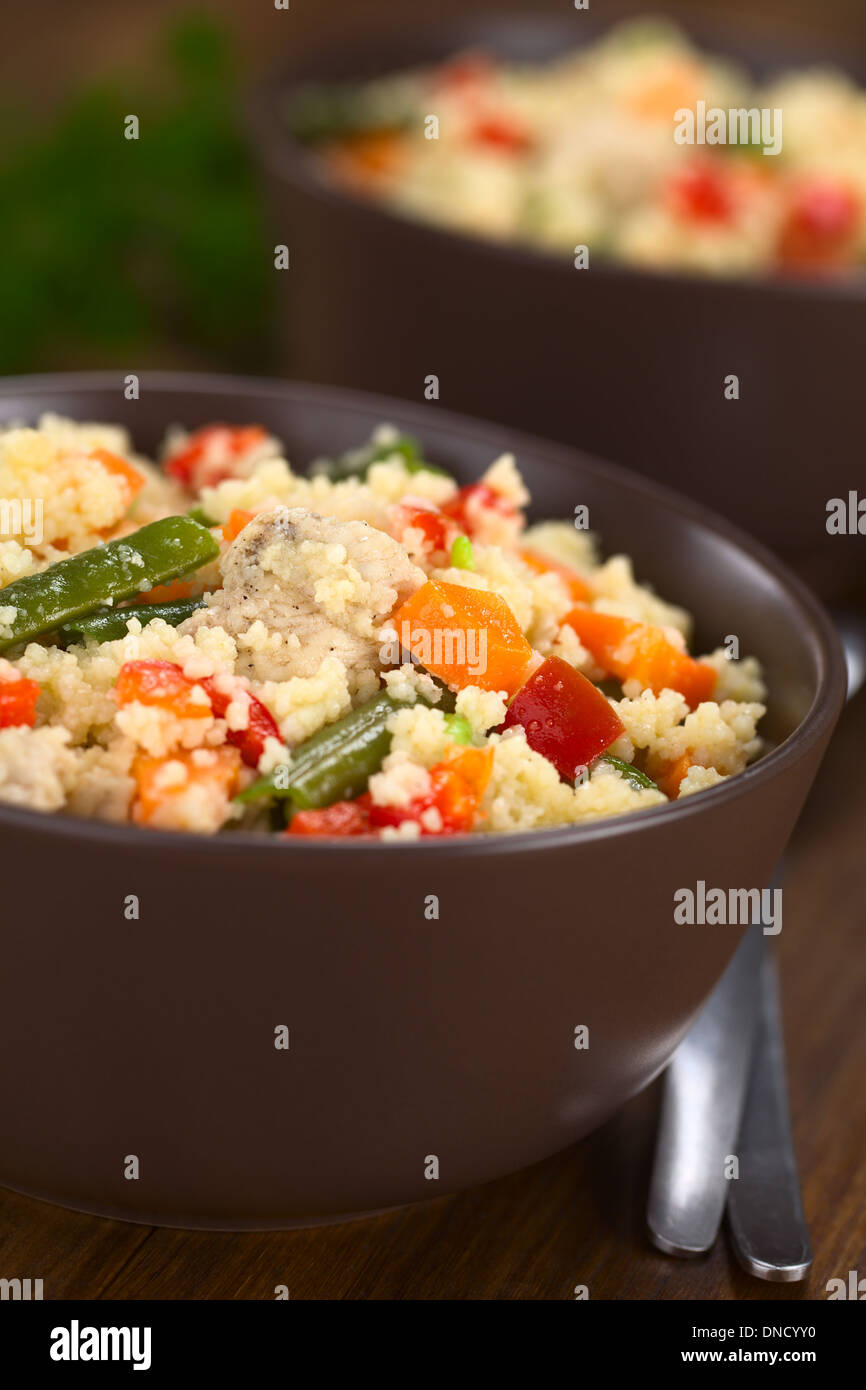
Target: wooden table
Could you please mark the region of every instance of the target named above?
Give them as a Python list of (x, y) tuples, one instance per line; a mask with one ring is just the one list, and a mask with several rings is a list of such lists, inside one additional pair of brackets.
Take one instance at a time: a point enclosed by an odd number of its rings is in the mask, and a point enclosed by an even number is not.
[(806, 1285), (770, 1286), (743, 1275), (723, 1239), (709, 1257), (692, 1263), (656, 1254), (644, 1238), (643, 1223), (658, 1101), (658, 1085), (636, 1098), (609, 1125), (563, 1154), (485, 1187), (376, 1218), (316, 1229), (274, 1234), (208, 1234), (154, 1229), (77, 1214), (0, 1190), (0, 1275), (43, 1278), (45, 1299), (273, 1299), (275, 1285), (287, 1284), (292, 1299), (571, 1299), (576, 1284), (587, 1284), (592, 1299), (824, 1299), (826, 1280), (856, 1270), (866, 1276), (866, 954), (862, 933), (866, 895), (866, 799), (864, 789), (866, 690), (846, 711), (795, 837), (787, 867), (780, 952), (793, 1121), (815, 1258), (812, 1276)]

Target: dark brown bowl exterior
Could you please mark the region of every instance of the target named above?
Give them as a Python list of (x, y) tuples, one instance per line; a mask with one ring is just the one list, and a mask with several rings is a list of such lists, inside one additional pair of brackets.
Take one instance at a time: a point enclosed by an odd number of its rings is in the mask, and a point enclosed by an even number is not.
[[(768, 883), (804, 801), (842, 703), (845, 677), (838, 642), (818, 603), (776, 561), (729, 526), (645, 480), (572, 451), (438, 410), (323, 388), (205, 377), (143, 376), (140, 401), (125, 402), (119, 377), (100, 376), (9, 381), (0, 390), (0, 421), (34, 419), (43, 409), (126, 424), (148, 450), (171, 422), (260, 421), (284, 439), (296, 463), (361, 440), (384, 418), (421, 436), (431, 455), (467, 480), (508, 444), (515, 449), (541, 515), (567, 515), (582, 501), (609, 548), (630, 551), (640, 574), (699, 613), (701, 647), (734, 633), (766, 662), (773, 710), (767, 726), (779, 746), (744, 774), (708, 794), (611, 822), (504, 837), (471, 837), (406, 845), (296, 843), (262, 836), (226, 835), (215, 841), (0, 808), (4, 967), (0, 980), (0, 1183), (71, 1207), (132, 1220), (224, 1230), (275, 1227), (409, 1202), (474, 1184), (537, 1160), (588, 1132), (662, 1069), (735, 949), (742, 928), (675, 924), (673, 893), (682, 886), (759, 887)], [(140, 901), (140, 920), (127, 920), (124, 908), (133, 893)], [(273, 1046), (280, 1024), (291, 1030), (288, 1051)], [(123, 1177), (130, 1155), (139, 1158), (139, 1178)], [(574, 1047), (579, 1025), (589, 1028), (589, 1048)], [(432, 894), (439, 900), (437, 921), (424, 913)]]
[[(299, 82), (369, 76), (440, 58), (475, 42), (507, 57), (547, 59), (599, 31), (589, 16), (536, 17), (517, 22), (507, 18), (443, 20), (431, 31), (360, 37), (293, 60), (250, 101), (250, 126), (271, 201), (275, 240), (291, 247), (291, 271), (275, 276), (288, 368), (295, 376), (422, 399), (427, 375), (439, 375), (442, 404), (575, 444), (647, 474), (725, 514), (777, 551), (827, 599), (839, 595), (866, 575), (863, 537), (827, 535), (827, 502), (862, 485), (863, 430), (861, 365), (866, 356), (866, 289), (861, 282), (740, 281), (641, 271), (593, 262), (590, 271), (574, 270), (571, 257), (500, 245), (410, 220), (336, 190), (320, 174), (314, 157), (287, 136), (283, 113), (288, 94)], [(694, 37), (766, 71), (822, 56), (777, 46), (772, 60), (703, 24)], [(739, 377), (740, 399), (727, 401), (723, 390), (729, 373)]]

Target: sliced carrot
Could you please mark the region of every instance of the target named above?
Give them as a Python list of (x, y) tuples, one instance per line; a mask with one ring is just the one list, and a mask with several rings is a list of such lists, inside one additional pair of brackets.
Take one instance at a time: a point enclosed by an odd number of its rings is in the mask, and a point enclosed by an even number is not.
[[(209, 751), (206, 761), (187, 750), (165, 757), (157, 757), (141, 754), (133, 761), (132, 774), (136, 784), (136, 795), (132, 809), (132, 819), (140, 824), (148, 824), (173, 805), (177, 805), (192, 792), (213, 790), (223, 795), (227, 802), (237, 789), (242, 764), (240, 754), (236, 748), (225, 746)], [(180, 767), (169, 767), (170, 764), (180, 764)]]
[(157, 585), (138, 595), (132, 602), (137, 605), (169, 602), (184, 598), (190, 597), (202, 591), (200, 582), (177, 579), (165, 585)]
[(665, 70), (639, 86), (626, 97), (626, 106), (634, 114), (647, 119), (674, 119), (675, 113), (682, 108), (693, 107), (700, 88), (700, 71), (690, 62), (686, 60), (673, 63)]
[(124, 482), (126, 491), (125, 506), (129, 506), (134, 498), (144, 486), (145, 478), (135, 467), (119, 456), (101, 448), (90, 450), (90, 456), (99, 462), (110, 475), (118, 478)]
[(450, 799), (453, 805), (455, 779), (463, 785), (458, 789), (461, 801), (473, 800), (475, 810), (484, 795), (492, 773), (494, 752), (493, 748), (489, 746), (484, 748), (466, 748), (452, 755), (439, 765), (442, 771), (450, 776)]
[(669, 799), (676, 799), (679, 794), (680, 785), (690, 769), (694, 764), (689, 754), (685, 754), (674, 760), (657, 760), (652, 763), (652, 778)]
[(229, 519), (222, 527), (223, 539), (228, 542), (234, 541), (238, 535), (253, 518), (253, 512), (241, 509), (234, 509), (231, 513)]
[(398, 132), (384, 130), (351, 136), (332, 143), (322, 153), (332, 172), (340, 178), (362, 189), (377, 185), (398, 171), (404, 157), (406, 146), (404, 137)]
[(668, 687), (682, 694), (691, 708), (711, 698), (718, 677), (714, 668), (693, 658), (675, 646), (659, 627), (633, 620), (597, 612), (585, 607), (576, 607), (563, 620), (572, 627), (597, 664), (608, 674), (622, 681), (634, 679), (657, 694)]
[(521, 560), (538, 574), (552, 573), (557, 575), (566, 587), (570, 595), (577, 603), (589, 598), (591, 591), (585, 580), (573, 569), (550, 559), (541, 553), (530, 548), (524, 548), (518, 551)]
[(445, 582), (429, 580), (406, 601), (393, 617), (400, 643), (429, 671), (457, 689), (471, 685), (512, 694), (522, 685), (533, 653), (505, 599), (496, 594)]

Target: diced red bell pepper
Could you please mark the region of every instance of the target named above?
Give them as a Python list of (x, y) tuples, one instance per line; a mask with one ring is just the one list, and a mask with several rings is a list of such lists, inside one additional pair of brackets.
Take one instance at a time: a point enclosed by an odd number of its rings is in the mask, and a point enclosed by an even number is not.
[[(404, 807), (382, 806), (370, 801), (368, 807), (369, 823), (375, 828), (400, 825), (408, 821), (419, 821), (422, 825), (422, 835), (448, 835), (471, 830), (492, 771), (493, 749), (489, 747), (481, 749), (468, 748), (430, 769), (430, 790)], [(423, 824), (422, 815), (432, 809), (438, 810), (440, 825), (431, 828)]]
[(457, 529), (455, 523), (445, 516), (441, 510), (431, 504), (411, 503), (396, 503), (391, 514), (391, 529), (396, 539), (400, 540), (407, 529), (417, 530), (422, 534), (424, 552), (431, 555), (449, 551), (452, 538)]
[(355, 801), (339, 801), (325, 808), (299, 811), (295, 814), (285, 834), (291, 836), (322, 837), (347, 837), (368, 835), (372, 833), (366, 803), (370, 799), (365, 796)]
[[(240, 730), (228, 729), (226, 741), (238, 748), (245, 763), (256, 768), (264, 750), (267, 738), (281, 739), (279, 730), (272, 716), (263, 703), (254, 696), (249, 695), (249, 721), (247, 727)], [(219, 718), (224, 717), (233, 696), (218, 689), (214, 678), (206, 678), (200, 682), (209, 696), (213, 712)]]
[(507, 154), (519, 154), (531, 149), (533, 142), (531, 135), (514, 121), (502, 116), (488, 116), (478, 120), (469, 130), (469, 139), (474, 144)]
[(523, 726), (529, 746), (549, 760), (565, 780), (574, 781), (579, 769), (586, 767), (624, 732), (624, 726), (604, 695), (595, 685), (561, 658), (549, 656), (517, 693), (507, 711), (504, 727)]
[[(179, 718), (198, 717), (211, 714), (223, 719), (233, 696), (219, 688), (215, 678), (209, 677), (196, 682), (186, 676), (179, 665), (166, 661), (140, 660), (126, 663), (121, 669), (115, 688), (116, 700), (122, 705), (133, 701), (165, 708)], [(255, 696), (249, 695), (249, 720), (247, 728), (227, 731), (226, 742), (238, 748), (245, 763), (253, 767), (258, 765), (268, 737), (280, 738), (279, 729), (267, 708)], [(206, 693), (207, 702), (195, 698), (192, 692), (199, 687)]]
[(178, 664), (162, 660), (136, 660), (123, 664), (114, 688), (116, 701), (121, 705), (136, 701), (142, 704), (166, 709), (179, 718), (207, 717), (212, 713), (209, 701), (193, 697), (196, 683), (187, 678)]
[(517, 517), (518, 509), (510, 502), (484, 483), (476, 483), (464, 487), (449, 501), (441, 509), (443, 514), (453, 520), (470, 537), (474, 536), (484, 521), (486, 512), (494, 512), (507, 517)]
[(698, 165), (675, 175), (668, 184), (667, 191), (671, 208), (676, 215), (690, 221), (713, 223), (725, 223), (730, 221), (736, 208), (730, 183), (721, 169)]
[(470, 52), (457, 55), (436, 69), (433, 75), (434, 84), (440, 88), (448, 90), (457, 90), (475, 87), (488, 81), (497, 66), (493, 56), (484, 52)]
[(779, 245), (779, 258), (784, 265), (821, 267), (843, 266), (853, 259), (862, 208), (856, 193), (844, 186), (828, 179), (814, 179), (797, 188), (782, 228)]
[(258, 425), (237, 427), (220, 424), (214, 424), (200, 428), (190, 436), (184, 446), (169, 457), (164, 464), (165, 472), (196, 494), (205, 486), (212, 486), (234, 475), (236, 466), (243, 457), (267, 438), (266, 431)]
[(36, 703), (41, 690), (39, 684), (32, 680), (21, 677), (16, 679), (6, 680), (0, 679), (0, 728), (23, 726), (33, 727), (36, 719)]

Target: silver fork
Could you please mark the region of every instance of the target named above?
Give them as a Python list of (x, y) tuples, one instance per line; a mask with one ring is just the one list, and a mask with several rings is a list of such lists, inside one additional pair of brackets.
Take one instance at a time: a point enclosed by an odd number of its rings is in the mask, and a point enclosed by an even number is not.
[[(690, 1258), (709, 1251), (716, 1238), (726, 1206), (731, 1240), (740, 1263), (753, 1277), (791, 1283), (805, 1278), (813, 1259), (801, 1198), (785, 1080), (784, 1046), (776, 964), (759, 925), (753, 923), (697, 1021), (667, 1068), (648, 1208), (648, 1227), (652, 1241), (666, 1253)], [(834, 616), (846, 650), (849, 701), (866, 680), (866, 625), (860, 613), (837, 612)], [(738, 1177), (729, 1177), (725, 1166), (737, 1159)]]

